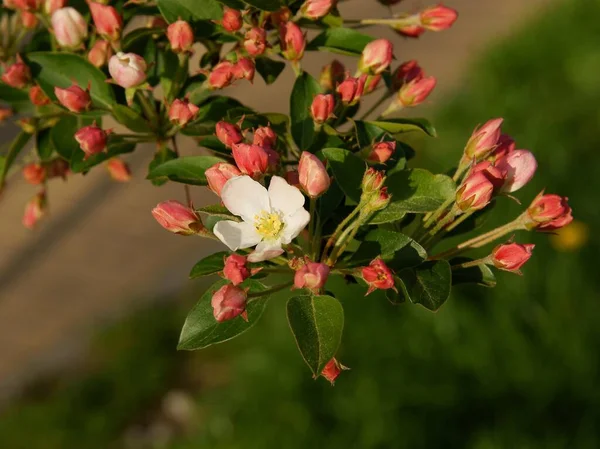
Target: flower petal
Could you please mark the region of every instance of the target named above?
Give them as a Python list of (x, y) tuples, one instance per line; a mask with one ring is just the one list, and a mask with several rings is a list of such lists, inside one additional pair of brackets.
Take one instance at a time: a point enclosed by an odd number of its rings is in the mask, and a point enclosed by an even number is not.
[(236, 222), (227, 220), (218, 222), (213, 229), (214, 234), (226, 245), (233, 251), (243, 248), (251, 247), (258, 244), (263, 239), (256, 231), (254, 226), (245, 222)]
[(226, 208), (233, 214), (241, 217), (246, 222), (253, 223), (255, 215), (264, 210), (270, 212), (270, 207), (269, 196), (266, 188), (259, 183), (248, 176), (239, 176), (229, 179), (225, 184), (221, 192), (221, 198)]
[(293, 215), (286, 217), (286, 223), (281, 240), (283, 244), (289, 244), (306, 226), (310, 220), (310, 213), (303, 208), (299, 208)]
[(518, 190), (530, 181), (534, 174), (537, 168), (537, 163), (535, 157), (530, 151), (524, 150), (515, 150), (499, 160), (496, 164), (497, 168), (507, 173), (507, 178), (502, 190), (506, 192), (514, 192)]
[(248, 255), (247, 260), (250, 262), (258, 262), (270, 259), (278, 256), (284, 252), (281, 246), (281, 242), (277, 241), (263, 241), (257, 245), (254, 252)]
[(268, 193), (270, 199), (270, 203), (273, 210), (277, 210), (283, 213), (283, 215), (288, 216), (294, 214), (299, 209), (303, 208), (305, 199), (299, 189), (293, 186), (289, 185), (285, 179), (278, 176), (273, 176), (270, 182)]

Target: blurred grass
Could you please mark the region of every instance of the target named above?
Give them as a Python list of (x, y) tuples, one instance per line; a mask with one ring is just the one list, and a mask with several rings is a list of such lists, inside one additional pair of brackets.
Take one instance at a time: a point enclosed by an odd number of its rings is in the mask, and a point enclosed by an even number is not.
[[(600, 75), (600, 2), (589, 0), (571, 0), (549, 10), (510, 39), (493, 46), (470, 70), (471, 76), (439, 112), (434, 121), (441, 137), (422, 156), (422, 162), (444, 171), (454, 163), (474, 126), (493, 116), (505, 116), (505, 131), (514, 136), (519, 146), (535, 151), (540, 168), (533, 182), (517, 195), (526, 205), (542, 187), (570, 197), (576, 219), (589, 228), (589, 241), (578, 250), (558, 252), (547, 236), (523, 233), (516, 240), (536, 242), (534, 256), (524, 268), (524, 278), (504, 273), (498, 275), (499, 285), (494, 291), (476, 287), (455, 289), (452, 299), (435, 315), (413, 305), (392, 306), (380, 297), (362, 297), (351, 289), (343, 295), (347, 324), (340, 359), (353, 370), (342, 374), (334, 389), (322, 380), (313, 381), (295, 348), (284, 317), (284, 302), (275, 298), (261, 323), (238, 340), (192, 355), (173, 352), (183, 310), (152, 311), (120, 325), (117, 330), (101, 339), (102, 351), (92, 353), (89, 373), (53, 385), (45, 400), (33, 398), (11, 407), (0, 420), (0, 441), (5, 448), (52, 449), (121, 447), (121, 433), (160, 403), (160, 399), (171, 387), (186, 388), (195, 393), (199, 419), (195, 427), (171, 441), (168, 449), (216, 448), (220, 449), (334, 447), (343, 448), (595, 448), (600, 447), (600, 390), (596, 387), (600, 377), (600, 277), (596, 274), (600, 240), (595, 231), (600, 223), (599, 193), (600, 189)], [(499, 202), (487, 227), (507, 221), (522, 208), (507, 199)], [(336, 291), (348, 288), (335, 281), (331, 288)]]

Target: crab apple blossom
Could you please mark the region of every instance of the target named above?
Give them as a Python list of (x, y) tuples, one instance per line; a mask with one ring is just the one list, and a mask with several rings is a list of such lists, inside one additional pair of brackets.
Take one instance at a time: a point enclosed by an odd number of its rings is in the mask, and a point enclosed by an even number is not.
[(542, 191), (533, 201), (527, 210), (525, 226), (529, 229), (535, 229), (541, 231), (553, 231), (563, 227), (570, 223), (573, 219), (572, 214), (572, 210), (568, 203), (568, 198), (553, 194), (544, 194)]
[(0, 79), (6, 84), (11, 87), (19, 89), (23, 88), (30, 83), (31, 79), (31, 72), (28, 66), (18, 57), (16, 62), (6, 68)]
[(383, 141), (375, 143), (371, 146), (370, 151), (367, 158), (369, 161), (384, 164), (393, 155), (396, 149), (396, 141)]
[(440, 4), (440, 5), (427, 8), (422, 11), (419, 16), (421, 26), (430, 31), (442, 31), (451, 27), (457, 19), (458, 15), (457, 11), (453, 9)]
[(345, 77), (346, 70), (343, 64), (337, 60), (333, 60), (331, 63), (323, 67), (320, 73), (319, 79), (319, 83), (324, 90), (329, 91), (333, 91), (337, 85), (343, 81)]
[(330, 267), (324, 263), (320, 263), (307, 261), (299, 270), (297, 270), (294, 276), (294, 288), (299, 289), (305, 288), (316, 294), (323, 288), (327, 280), (330, 271)]
[(209, 189), (219, 196), (221, 196), (221, 192), (223, 187), (228, 180), (234, 177), (243, 175), (242, 174), (239, 169), (234, 165), (224, 162), (219, 162), (207, 169), (205, 173)]
[(84, 153), (86, 158), (102, 152), (107, 148), (108, 132), (100, 128), (95, 124), (81, 128), (75, 134), (75, 139), (79, 144)]
[(414, 107), (424, 102), (434, 89), (437, 83), (436, 77), (431, 76), (430, 77), (416, 78), (403, 85), (398, 92), (397, 99), (399, 103), (402, 107)]
[(94, 24), (95, 24), (97, 32), (108, 40), (115, 41), (119, 39), (123, 25), (123, 20), (121, 16), (113, 6), (107, 5), (93, 1), (89, 1), (88, 3)]
[(109, 72), (115, 82), (122, 87), (127, 88), (135, 87), (143, 83), (146, 79), (146, 74), (147, 66), (145, 60), (137, 54), (120, 52), (110, 58), (109, 63)]
[(224, 144), (226, 147), (230, 147), (243, 141), (243, 136), (240, 129), (237, 125), (229, 123), (224, 121), (221, 121), (216, 124), (216, 135), (220, 142)]
[(315, 123), (320, 125), (324, 123), (333, 116), (333, 113), (335, 105), (335, 100), (332, 94), (319, 94), (315, 96), (311, 105), (311, 115)]
[(54, 92), (60, 104), (70, 111), (75, 113), (79, 113), (87, 110), (91, 107), (92, 103), (91, 97), (89, 92), (89, 88), (85, 90), (75, 84), (74, 84), (69, 87), (65, 88), (54, 87)]
[(242, 15), (240, 11), (226, 6), (224, 8), (222, 21), (220, 22), (224, 29), (230, 32), (235, 32), (241, 29), (243, 24)]
[(108, 160), (106, 164), (107, 169), (112, 179), (118, 182), (127, 182), (131, 180), (131, 171), (129, 165), (121, 159), (117, 157), (115, 157)]
[(245, 35), (245, 39), (243, 43), (244, 47), (248, 53), (252, 56), (258, 56), (264, 53), (267, 47), (267, 43), (266, 30), (262, 28), (254, 27), (249, 30)]
[(71, 7), (66, 7), (56, 10), (52, 15), (51, 20), (52, 26), (56, 40), (61, 47), (72, 48), (79, 47), (88, 35), (88, 24), (81, 14), (75, 9)]
[(42, 191), (35, 195), (26, 205), (22, 221), (24, 227), (31, 230), (35, 228), (39, 221), (45, 216), (47, 209), (47, 202), (46, 195), (44, 191)]
[(329, 189), (331, 182), (330, 178), (324, 165), (318, 157), (309, 152), (303, 152), (301, 155), (298, 167), (299, 179), (299, 183), (306, 194), (311, 198), (315, 198), (323, 194)]
[(29, 163), (23, 167), (22, 174), (26, 182), (33, 185), (38, 185), (42, 183), (46, 180), (46, 168), (42, 164), (38, 163)]
[(41, 88), (39, 85), (33, 85), (29, 90), (29, 96), (31, 103), (37, 106), (42, 106), (47, 105), (51, 103), (51, 101)]
[(242, 143), (232, 145), (232, 151), (235, 162), (240, 171), (245, 174), (250, 176), (255, 179), (262, 177), (267, 171), (269, 167), (269, 153), (261, 146)]
[(468, 176), (457, 190), (456, 195), (456, 204), (463, 212), (483, 209), (491, 200), (494, 189), (494, 185), (487, 175), (483, 171), (478, 171)]
[(257, 145), (262, 147), (271, 149), (275, 147), (277, 140), (277, 136), (271, 127), (267, 126), (260, 126), (254, 131), (253, 140), (253, 145)]
[(175, 200), (170, 200), (158, 204), (152, 211), (152, 215), (163, 228), (173, 233), (181, 235), (191, 235), (196, 234), (204, 228), (199, 217), (191, 208), (186, 206)]
[(230, 320), (238, 316), (240, 316), (247, 321), (246, 307), (247, 299), (247, 295), (244, 290), (231, 284), (228, 284), (223, 286), (213, 294), (211, 301), (211, 305), (213, 309), (213, 313), (214, 317), (218, 322), (222, 322)]
[(113, 53), (112, 48), (109, 42), (101, 39), (96, 41), (88, 53), (87, 57), (89, 62), (90, 62), (97, 67), (101, 67), (107, 64), (108, 60), (112, 57)]
[(500, 244), (492, 252), (490, 259), (492, 263), (496, 268), (511, 272), (519, 273), (519, 269), (530, 259), (533, 250), (535, 246), (534, 244), (520, 244), (512, 242), (514, 243)]
[(194, 120), (200, 109), (195, 105), (191, 103), (186, 99), (177, 99), (170, 105), (168, 113), (169, 120), (174, 124), (180, 127), (186, 126), (189, 122)]
[(367, 74), (373, 75), (380, 74), (388, 68), (393, 58), (393, 45), (388, 39), (378, 39), (371, 42), (365, 46), (358, 64), (359, 70)]
[(235, 254), (231, 254), (224, 259), (224, 268), (222, 274), (223, 277), (231, 282), (235, 287), (241, 283), (251, 275), (251, 272), (247, 265), (247, 257), (241, 255)]
[(465, 147), (464, 153), (466, 158), (470, 160), (479, 160), (486, 157), (495, 149), (501, 134), (501, 126), (503, 122), (503, 118), (496, 118), (488, 121), (483, 125), (475, 130), (469, 139)]
[(282, 178), (278, 176), (272, 176), (268, 190), (248, 176), (241, 176), (230, 179), (221, 190), (221, 198), (226, 208), (233, 214), (242, 218), (241, 222), (227, 220), (218, 222), (214, 228), (214, 234), (233, 251), (256, 246), (255, 250), (248, 257), (249, 262), (258, 262), (275, 257), (283, 253), (282, 245), (287, 245), (305, 228), (310, 219), (310, 214), (303, 208), (305, 200), (301, 192), (295, 187), (291, 186)]
[(221, 89), (229, 86), (234, 79), (235, 69), (234, 64), (229, 61), (222, 61), (214, 67), (210, 73), (208, 78), (208, 82), (209, 86), (213, 89)]
[(384, 290), (389, 289), (396, 290), (394, 281), (394, 277), (392, 272), (382, 259), (378, 257), (370, 262), (369, 266), (362, 268), (361, 273), (363, 279), (369, 286), (368, 290), (365, 296), (378, 289)]
[(303, 15), (308, 18), (314, 20), (318, 19), (327, 15), (335, 4), (335, 0), (306, 0), (300, 9)]
[(177, 21), (169, 25), (167, 29), (167, 35), (172, 51), (178, 53), (186, 53), (190, 51), (194, 43), (194, 34), (192, 28), (188, 22), (181, 20), (177, 20)]
[(303, 57), (306, 44), (305, 36), (300, 27), (293, 22), (288, 22), (282, 26), (281, 24), (280, 35), (282, 54), (286, 59), (292, 61), (299, 61)]
[(363, 93), (366, 77), (362, 76), (358, 78), (348, 77), (337, 86), (336, 92), (339, 94), (342, 101), (345, 105), (352, 105), (357, 103), (360, 99)]

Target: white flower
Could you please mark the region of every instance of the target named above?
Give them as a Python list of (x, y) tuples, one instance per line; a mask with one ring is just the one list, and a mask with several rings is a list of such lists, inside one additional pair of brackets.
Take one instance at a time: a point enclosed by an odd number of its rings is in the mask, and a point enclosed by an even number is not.
[(248, 248), (256, 245), (255, 251), (248, 256), (248, 261), (257, 262), (275, 257), (283, 253), (282, 245), (288, 244), (303, 230), (310, 220), (310, 213), (304, 209), (305, 198), (297, 188), (288, 184), (283, 178), (276, 176), (272, 177), (268, 190), (259, 183), (248, 176), (238, 176), (227, 181), (221, 192), (221, 198), (226, 208), (233, 214), (242, 218), (243, 222), (227, 221), (221, 221), (216, 224), (213, 231), (218, 238), (233, 251), (244, 248)]

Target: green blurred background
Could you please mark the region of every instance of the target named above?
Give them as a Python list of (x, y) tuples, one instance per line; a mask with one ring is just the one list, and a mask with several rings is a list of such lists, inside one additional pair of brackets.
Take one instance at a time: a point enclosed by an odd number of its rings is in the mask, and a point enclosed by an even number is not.
[[(469, 448), (600, 448), (600, 277), (596, 274), (600, 240), (594, 233), (600, 221), (598, 205), (600, 149), (600, 2), (589, 0), (568, 0), (536, 17), (517, 33), (490, 48), (475, 62), (461, 88), (436, 111), (434, 121), (441, 139), (418, 143), (418, 164), (445, 171), (451, 166), (475, 125), (495, 116), (505, 117), (505, 128), (520, 146), (534, 151), (539, 163), (538, 175), (518, 196), (527, 204), (544, 187), (569, 197), (577, 222), (558, 236), (519, 234), (516, 241), (536, 243), (534, 256), (523, 269), (524, 277), (498, 273), (499, 286), (492, 290), (476, 287), (455, 288), (451, 299), (436, 315), (410, 303), (394, 307), (383, 299), (345, 292), (346, 327), (340, 360), (353, 369), (341, 375), (334, 389), (322, 379), (314, 382), (297, 352), (284, 317), (284, 302), (275, 298), (258, 326), (235, 341), (194, 354), (174, 351), (180, 327), (191, 300), (200, 296), (202, 285), (183, 293), (177, 301), (161, 301), (99, 334), (83, 364), (63, 375), (38, 382), (0, 416), (0, 445), (6, 449), (195, 448)], [(500, 201), (485, 228), (510, 220), (522, 207), (507, 199)], [(333, 291), (351, 288), (334, 282)]]

